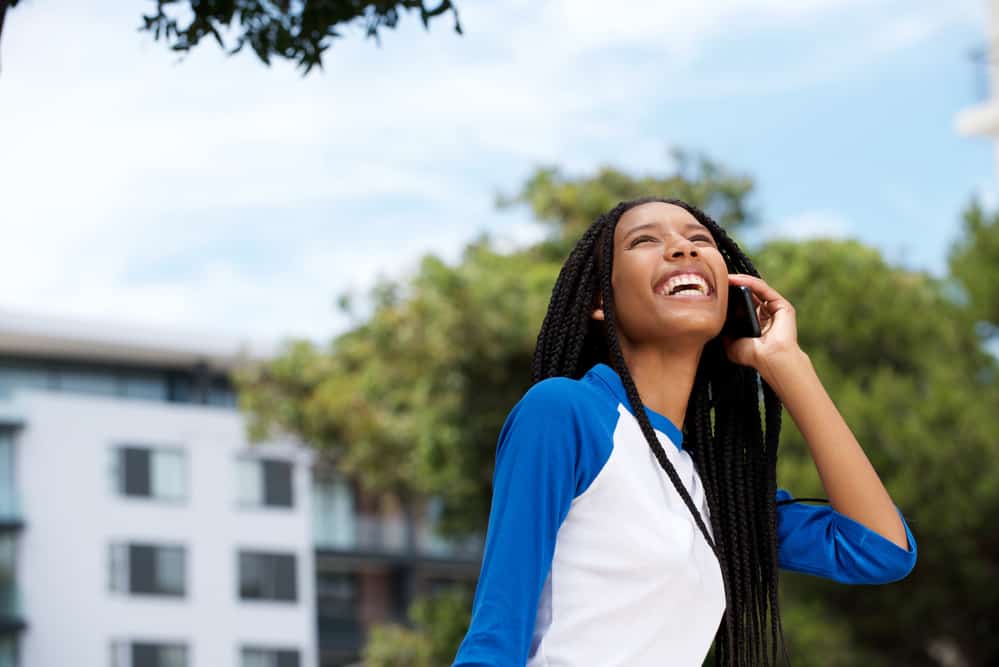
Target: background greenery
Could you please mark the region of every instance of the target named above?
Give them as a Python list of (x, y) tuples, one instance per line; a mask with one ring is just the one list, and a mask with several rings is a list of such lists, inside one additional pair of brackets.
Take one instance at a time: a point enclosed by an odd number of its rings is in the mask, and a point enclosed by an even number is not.
[[(913, 573), (901, 583), (881, 587), (845, 586), (791, 573), (782, 577), (782, 607), (789, 651), (794, 665), (999, 665), (999, 635), (992, 631), (999, 612), (999, 531), (991, 524), (999, 511), (999, 368), (987, 349), (999, 326), (999, 217), (972, 201), (964, 215), (963, 234), (950, 251), (950, 275), (942, 279), (889, 263), (877, 250), (852, 240), (772, 240), (746, 246), (765, 278), (797, 306), (800, 342), (916, 534), (920, 557)], [(290, 343), (278, 359), (241, 377), (243, 407), (250, 412), (255, 437), (276, 428), (298, 434), (371, 490), (401, 494), (436, 494), (445, 500), (444, 530), (454, 535), (483, 529), (488, 514), (494, 447), (505, 415), (528, 387), (533, 344), (560, 264), (577, 237), (594, 218), (620, 200), (647, 193), (683, 198), (704, 208), (739, 238), (760, 219), (752, 207), (753, 181), (705, 157), (676, 152), (676, 170), (658, 177), (638, 177), (608, 166), (589, 175), (568, 176), (557, 168), (539, 168), (516, 194), (499, 197), (499, 206), (527, 206), (549, 231), (543, 242), (514, 251), (502, 251), (486, 236), (469, 245), (456, 265), (428, 255), (413, 276), (378, 283), (362, 313), (344, 296), (340, 306), (354, 314), (355, 326), (322, 348), (301, 341)], [(467, 626), (470, 596), (457, 590), (413, 606), (410, 627), (382, 627), (371, 634), (365, 657), (368, 665), (448, 665)], [(777, 483), (804, 497), (823, 493), (801, 435), (786, 418)]]

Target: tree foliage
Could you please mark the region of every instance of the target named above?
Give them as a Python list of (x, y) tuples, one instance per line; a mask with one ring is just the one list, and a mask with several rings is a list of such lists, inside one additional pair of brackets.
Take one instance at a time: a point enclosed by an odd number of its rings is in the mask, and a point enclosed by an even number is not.
[[(999, 573), (999, 541), (990, 516), (999, 509), (999, 419), (999, 384), (995, 360), (984, 351), (971, 315), (961, 303), (950, 298), (945, 281), (887, 264), (877, 251), (854, 241), (772, 242), (754, 252), (760, 271), (796, 306), (801, 346), (809, 353), (825, 385), (912, 528), (920, 551), (916, 570), (904, 581), (884, 587), (848, 587), (800, 575), (786, 575), (786, 601), (794, 665), (930, 664), (930, 644), (944, 642), (958, 647), (970, 664), (986, 664), (999, 657), (999, 641), (982, 631), (981, 622), (999, 612), (999, 595), (986, 582)], [(821, 495), (822, 489), (803, 438), (790, 420), (786, 419), (779, 460), (778, 482), (802, 496)], [(829, 628), (847, 623), (840, 632), (849, 637), (849, 655), (831, 662), (808, 646), (815, 631), (801, 621), (799, 608), (820, 608)]]
[[(570, 237), (562, 228), (575, 222), (578, 216), (555, 226), (552, 240), (517, 252), (498, 252), (486, 237), (468, 246), (461, 261), (451, 266), (434, 257), (425, 258), (415, 276), (379, 284), (373, 292), (374, 309), (371, 318), (335, 340), (325, 352), (300, 342), (268, 366), (243, 375), (243, 400), (252, 420), (253, 433), (258, 436), (275, 426), (290, 430), (321, 449), (373, 491), (411, 491), (439, 494), (444, 500), (443, 529), (454, 534), (482, 527), (488, 513), (496, 438), (510, 408), (529, 386), (531, 359), (536, 338), (563, 256), (552, 251)], [(678, 172), (645, 181), (656, 192), (668, 187), (699, 194), (698, 202), (714, 201), (719, 216), (734, 219), (747, 207), (742, 199), (727, 200), (716, 193), (743, 187), (744, 177), (713, 176), (715, 185), (707, 187)], [(580, 180), (540, 178), (540, 173), (530, 180), (530, 204), (537, 215), (552, 202), (565, 202), (588, 183), (612, 197), (627, 196), (635, 187), (617, 193), (608, 186), (604, 168), (595, 176)]]
[(438, 667), (452, 663), (456, 649), (468, 628), (471, 594), (460, 586), (414, 602), (409, 611), (410, 627), (386, 625), (375, 628), (365, 648), (363, 659), (365, 667)]
[(405, 12), (416, 12), (427, 29), (432, 19), (450, 13), (454, 20), (455, 32), (462, 33), (456, 7), (450, 0), (274, 0), (156, 0), (156, 11), (143, 17), (142, 30), (152, 34), (157, 41), (162, 39), (175, 51), (188, 52), (206, 39), (212, 39), (229, 54), (236, 54), (248, 45), (262, 62), (269, 65), (272, 58), (277, 57), (293, 61), (307, 74), (316, 66), (322, 67), (323, 54), (351, 26), (361, 27), (366, 35), (377, 40), (381, 29), (394, 29)]
[[(952, 256), (954, 275), (946, 281), (887, 263), (878, 251), (853, 240), (772, 241), (749, 250), (764, 276), (797, 307), (800, 342), (914, 531), (920, 551), (916, 570), (903, 582), (883, 587), (845, 586), (795, 574), (782, 577), (785, 628), (794, 665), (942, 664), (944, 654), (957, 655), (969, 665), (999, 662), (999, 640), (989, 629), (999, 613), (999, 533), (989, 525), (999, 506), (999, 370), (976, 332), (976, 322), (989, 318), (990, 291), (955, 294), (951, 285), (995, 276), (995, 262), (989, 263), (996, 218), (972, 207)], [(527, 387), (533, 343), (564, 253), (588, 222), (622, 198), (651, 193), (687, 198), (708, 209), (732, 231), (751, 223), (752, 181), (701, 158), (677, 163), (678, 171), (661, 176), (634, 177), (610, 167), (578, 178), (542, 168), (504, 205), (524, 204), (551, 228), (547, 240), (516, 252), (501, 252), (481, 238), (453, 266), (428, 256), (414, 276), (381, 283), (374, 292), (372, 314), (322, 350), (299, 342), (265, 367), (249, 373), (240, 381), (256, 434), (278, 427), (297, 433), (371, 488), (437, 494), (444, 498), (448, 531), (482, 530), (487, 515), (494, 448), (503, 419)], [(411, 648), (414, 655), (453, 655), (461, 633), (446, 630), (467, 621), (467, 601), (412, 627), (373, 634), (369, 655)], [(777, 481), (799, 496), (821, 495), (822, 489), (801, 433), (786, 419)]]
[(6, 14), (8, 9), (13, 7), (17, 5), (19, 0), (0, 0), (0, 38), (2, 35)]
[(663, 176), (651, 175), (635, 177), (613, 166), (602, 166), (594, 175), (582, 178), (566, 175), (557, 166), (537, 169), (516, 195), (499, 197), (498, 203), (502, 207), (520, 204), (528, 205), (538, 220), (548, 225), (552, 233), (551, 243), (558, 258), (563, 257), (587, 227), (602, 214), (621, 201), (660, 193), (692, 203), (705, 211), (732, 233), (756, 221), (748, 199), (754, 183), (748, 176), (736, 174), (704, 155), (690, 153), (681, 149), (672, 149), (670, 153), (675, 170)]
[(979, 201), (973, 200), (963, 215), (963, 234), (952, 247), (949, 259), (951, 275), (962, 286), (969, 301), (969, 306), (974, 317), (986, 326), (988, 335), (995, 335), (999, 330), (999, 211), (990, 213), (986, 212)]
[[(452, 15), (454, 32), (462, 34), (457, 8), (452, 0), (156, 0), (155, 11), (142, 15), (140, 30), (151, 34), (156, 41), (162, 40), (174, 51), (186, 54), (208, 38), (231, 56), (248, 46), (268, 67), (274, 57), (293, 61), (306, 75), (316, 67), (322, 68), (324, 55), (336, 39), (342, 38), (349, 29), (358, 28), (368, 37), (379, 41), (382, 29), (395, 29), (404, 14), (416, 13), (427, 30), (432, 20), (447, 14)], [(0, 37), (2, 33), (7, 9), (16, 6), (20, 0), (0, 0)]]

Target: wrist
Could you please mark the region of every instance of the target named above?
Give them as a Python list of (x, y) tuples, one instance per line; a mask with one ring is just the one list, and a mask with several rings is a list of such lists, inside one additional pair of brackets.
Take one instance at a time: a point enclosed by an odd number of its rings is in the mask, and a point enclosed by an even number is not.
[(795, 346), (795, 348), (770, 356), (759, 370), (762, 379), (776, 389), (786, 384), (787, 380), (805, 373), (815, 371), (809, 356), (799, 347)]

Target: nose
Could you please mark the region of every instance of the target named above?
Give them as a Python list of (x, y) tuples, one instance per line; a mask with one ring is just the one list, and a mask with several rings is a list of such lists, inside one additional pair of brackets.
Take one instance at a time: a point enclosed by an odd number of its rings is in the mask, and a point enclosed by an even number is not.
[(679, 234), (672, 234), (668, 239), (664, 246), (664, 257), (671, 259), (678, 259), (686, 256), (693, 257), (697, 257), (698, 253), (697, 246), (691, 241), (684, 236)]

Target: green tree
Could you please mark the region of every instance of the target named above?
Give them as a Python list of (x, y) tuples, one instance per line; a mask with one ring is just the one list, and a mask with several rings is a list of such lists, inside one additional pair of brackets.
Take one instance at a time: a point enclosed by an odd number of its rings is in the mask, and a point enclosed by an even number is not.
[(332, 0), (306, 2), (289, 0), (157, 0), (156, 13), (143, 16), (143, 30), (152, 34), (156, 40), (163, 38), (174, 51), (186, 52), (197, 46), (203, 39), (210, 38), (230, 54), (237, 53), (248, 44), (262, 62), (269, 65), (274, 56), (297, 62), (306, 74), (316, 66), (321, 67), (324, 52), (353, 25), (363, 26), (366, 36), (378, 39), (380, 29), (394, 29), (404, 12), (416, 11), (426, 29), (431, 20), (447, 13), (453, 15), (455, 32), (462, 33), (456, 9), (450, 0)]
[[(999, 395), (995, 360), (984, 351), (974, 326), (974, 319), (961, 302), (950, 298), (946, 283), (926, 274), (888, 265), (877, 251), (854, 241), (783, 242), (770, 243), (753, 253), (762, 273), (797, 307), (800, 345), (809, 353), (825, 385), (911, 525), (921, 553), (915, 570), (905, 581), (884, 587), (850, 587), (799, 575), (785, 575), (785, 606), (790, 648), (796, 665), (932, 664), (931, 651), (942, 644), (955, 647), (970, 665), (990, 664), (999, 658), (999, 641), (984, 630), (983, 621), (999, 613), (999, 595), (989, 583), (999, 563), (999, 546), (990, 516), (999, 509), (999, 447)], [(800, 495), (821, 495), (822, 489), (804, 441), (791, 420), (785, 420), (778, 481)], [(812, 643), (824, 635), (848, 637), (849, 652), (834, 659)], [(802, 609), (825, 621), (811, 625)]]
[(951, 275), (963, 288), (973, 316), (985, 326), (987, 335), (995, 335), (999, 330), (999, 212), (987, 213), (979, 201), (974, 199), (965, 211), (963, 217), (963, 234), (951, 248), (949, 263)]
[(386, 625), (375, 628), (365, 649), (363, 657), (366, 667), (438, 667), (449, 664), (453, 660), (456, 650), (468, 628), (471, 594), (462, 588), (454, 588), (415, 602), (409, 611), (410, 627)]
[[(395, 29), (403, 13), (416, 12), (426, 29), (432, 20), (446, 14), (453, 16), (454, 30), (460, 34), (462, 30), (454, 3), (450, 0), (329, 0), (307, 2), (299, 0), (156, 0), (155, 12), (142, 15), (141, 30), (151, 34), (156, 41), (163, 40), (172, 50), (186, 53), (206, 39), (214, 40), (226, 53), (235, 54), (248, 45), (261, 61), (269, 65), (273, 57), (294, 61), (307, 75), (316, 65), (321, 68), (326, 50), (351, 27), (360, 27), (366, 36), (378, 40), (382, 29)], [(18, 0), (0, 0), (0, 36), (7, 8), (18, 5)]]
[(4, 22), (8, 8), (11, 8), (17, 5), (19, 0), (0, 0), (0, 36), (2, 36)]
[[(454, 267), (434, 257), (425, 258), (415, 276), (379, 284), (373, 291), (374, 308), (371, 318), (334, 340), (326, 351), (299, 341), (269, 365), (241, 375), (244, 406), (251, 416), (252, 433), (259, 438), (274, 426), (302, 435), (372, 491), (434, 493), (444, 499), (443, 529), (451, 534), (481, 528), (488, 514), (496, 437), (510, 408), (530, 385), (530, 365), (536, 336), (564, 255), (552, 250), (573, 237), (554, 221), (551, 240), (517, 252), (499, 253), (486, 237), (470, 244)], [(750, 188), (744, 176), (730, 176), (704, 157), (679, 172), (642, 180), (648, 192), (681, 191), (697, 204), (709, 205), (735, 229), (743, 223)], [(637, 189), (623, 177), (606, 178), (617, 170), (603, 168), (594, 178), (540, 178), (553, 170), (541, 170), (520, 195), (537, 211), (593, 187), (615, 202), (634, 195)]]
[(748, 176), (734, 173), (706, 156), (674, 148), (669, 153), (675, 168), (673, 173), (663, 176), (634, 177), (613, 166), (602, 166), (594, 175), (581, 178), (566, 175), (557, 166), (538, 168), (516, 195), (498, 197), (499, 207), (523, 204), (528, 205), (536, 218), (547, 225), (552, 232), (548, 243), (556, 258), (561, 259), (590, 224), (620, 201), (647, 196), (651, 193), (668, 193), (672, 197), (696, 204), (731, 232), (757, 221), (749, 201), (754, 182)]

